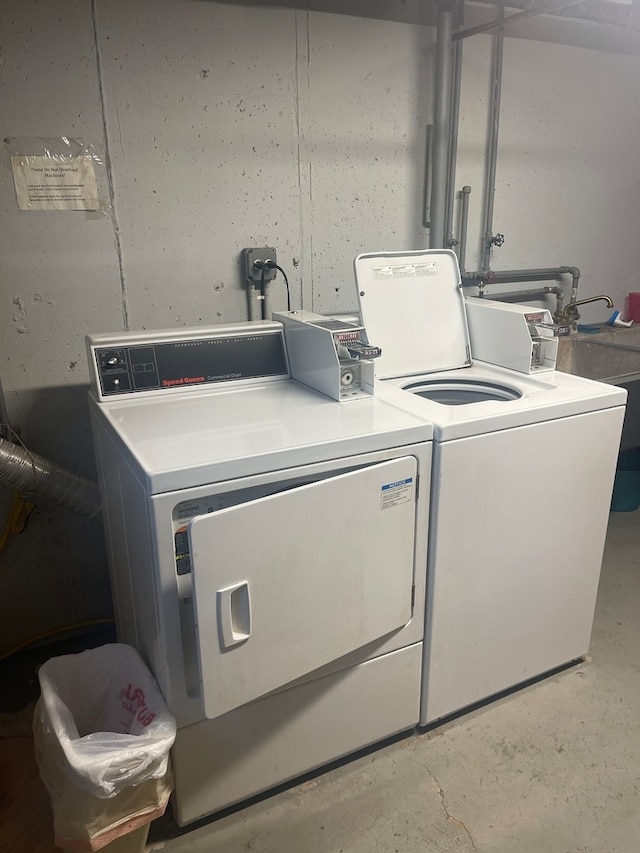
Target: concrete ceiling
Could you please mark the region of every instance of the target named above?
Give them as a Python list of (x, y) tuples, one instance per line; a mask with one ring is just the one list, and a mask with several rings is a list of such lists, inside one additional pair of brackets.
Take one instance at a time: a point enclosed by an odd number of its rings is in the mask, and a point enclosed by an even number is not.
[[(640, 55), (640, 0), (584, 0), (555, 12), (548, 12), (507, 23), (504, 33), (509, 37), (564, 44), (604, 52)], [(436, 0), (278, 0), (221, 0), (234, 5), (287, 7), (376, 19), (435, 26), (436, 18)], [(467, 0), (464, 4), (464, 29), (488, 23), (497, 19), (499, 14), (499, 4), (492, 2), (478, 2)], [(519, 12), (548, 8), (552, 3), (539, 0), (511, 0), (504, 10), (506, 18)]]

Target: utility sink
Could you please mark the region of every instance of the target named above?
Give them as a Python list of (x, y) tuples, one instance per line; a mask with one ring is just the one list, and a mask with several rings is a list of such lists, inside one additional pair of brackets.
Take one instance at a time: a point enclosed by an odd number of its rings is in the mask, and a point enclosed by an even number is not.
[(598, 333), (579, 332), (559, 339), (557, 362), (557, 369), (564, 372), (614, 384), (622, 384), (640, 379), (640, 324), (629, 327), (613, 327), (603, 323)]

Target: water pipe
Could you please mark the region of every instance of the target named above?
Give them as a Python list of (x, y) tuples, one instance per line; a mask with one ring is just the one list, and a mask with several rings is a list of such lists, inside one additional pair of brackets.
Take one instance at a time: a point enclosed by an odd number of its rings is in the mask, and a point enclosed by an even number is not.
[(451, 0), (436, 0), (437, 11), (436, 60), (433, 135), (430, 219), (431, 223), (429, 240), (431, 249), (440, 249), (444, 247), (446, 210), (451, 111), (451, 79), (453, 12)]
[[(504, 29), (500, 28), (496, 34), (494, 41), (493, 64), (493, 77), (490, 126), (487, 182), (485, 187), (484, 224), (484, 236), (482, 250), (482, 270), (489, 270), (491, 262), (491, 249), (495, 239), (493, 233), (493, 222), (495, 187), (497, 163), (499, 122), (502, 81)], [(500, 18), (504, 17), (504, 6), (500, 6)]]
[[(462, 74), (463, 45), (461, 41), (453, 42), (453, 79), (451, 99), (450, 128), (447, 187), (446, 192), (445, 217), (445, 238), (444, 247), (453, 248), (457, 243), (453, 233), (453, 221), (455, 186), (455, 177), (457, 161), (461, 82)], [(462, 25), (464, 9), (464, 2), (458, 1), (456, 16), (456, 30)]]
[(471, 187), (465, 184), (462, 188), (461, 229), (458, 256), (460, 270), (464, 275), (465, 269), (465, 261), (468, 226), (469, 198), (471, 191)]
[[(495, 271), (491, 270), (486, 270), (471, 272), (465, 272), (462, 276), (463, 286), (484, 286), (496, 283), (510, 283), (555, 280), (562, 281), (564, 276), (571, 276), (572, 280), (570, 289), (569, 302), (575, 301), (577, 294), (580, 277), (580, 270), (574, 266), (562, 266), (560, 267)], [(539, 291), (520, 291), (521, 298), (528, 298), (524, 294), (552, 292), (556, 294), (557, 304), (554, 319), (559, 322), (562, 311), (563, 294), (551, 288), (544, 288)], [(498, 299), (503, 298), (503, 294), (498, 293), (493, 296)]]

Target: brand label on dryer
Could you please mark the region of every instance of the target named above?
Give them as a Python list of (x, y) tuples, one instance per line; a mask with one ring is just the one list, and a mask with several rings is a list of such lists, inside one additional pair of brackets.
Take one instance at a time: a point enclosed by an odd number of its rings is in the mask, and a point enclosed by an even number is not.
[(402, 480), (383, 485), (381, 488), (381, 507), (383, 510), (413, 500), (413, 478), (407, 478)]

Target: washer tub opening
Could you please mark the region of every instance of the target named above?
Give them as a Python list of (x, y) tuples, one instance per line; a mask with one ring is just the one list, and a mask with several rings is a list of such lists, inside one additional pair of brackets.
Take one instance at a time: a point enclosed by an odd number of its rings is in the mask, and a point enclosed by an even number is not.
[(403, 390), (408, 390), (417, 395), (443, 405), (464, 405), (472, 403), (490, 401), (510, 401), (518, 399), (522, 396), (521, 392), (507, 386), (474, 380), (436, 380), (428, 382), (422, 381), (405, 385)]

